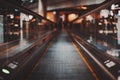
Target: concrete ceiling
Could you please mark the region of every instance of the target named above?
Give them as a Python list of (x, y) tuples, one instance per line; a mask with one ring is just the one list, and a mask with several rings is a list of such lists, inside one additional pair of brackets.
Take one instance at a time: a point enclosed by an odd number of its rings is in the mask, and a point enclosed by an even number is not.
[(64, 8), (75, 7), (84, 5), (88, 5), (99, 4), (105, 1), (106, 0), (47, 0), (47, 10), (51, 10)]

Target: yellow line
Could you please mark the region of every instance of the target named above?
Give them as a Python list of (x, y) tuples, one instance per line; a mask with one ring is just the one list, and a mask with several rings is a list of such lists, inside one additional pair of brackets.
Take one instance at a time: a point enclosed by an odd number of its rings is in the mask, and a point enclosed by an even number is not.
[(99, 79), (94, 71), (95, 70), (91, 67), (93, 66), (90, 66), (89, 62), (88, 62), (86, 58), (85, 60), (85, 58), (81, 53), (80, 49), (75, 45), (76, 44), (72, 42), (72, 43), (76, 49), (80, 56), (83, 60), (91, 72), (92, 74), (96, 79), (96, 80), (100, 80)]

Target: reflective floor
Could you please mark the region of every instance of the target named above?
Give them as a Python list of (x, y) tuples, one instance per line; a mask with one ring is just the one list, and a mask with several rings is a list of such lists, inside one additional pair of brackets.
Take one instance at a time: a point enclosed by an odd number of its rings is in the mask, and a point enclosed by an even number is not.
[(70, 40), (68, 36), (65, 32), (61, 32), (57, 37), (57, 38), (54, 39), (53, 43), (38, 63), (36, 67), (35, 67), (33, 71), (26, 80), (96, 80), (90, 71), (87, 66), (84, 62), (75, 48)]

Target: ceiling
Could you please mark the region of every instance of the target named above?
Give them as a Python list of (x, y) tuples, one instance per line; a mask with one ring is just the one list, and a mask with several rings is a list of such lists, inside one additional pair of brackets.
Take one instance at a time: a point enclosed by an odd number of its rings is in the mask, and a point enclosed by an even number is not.
[(97, 7), (102, 3), (108, 0), (47, 0), (47, 12), (51, 12), (55, 11), (59, 12), (60, 15), (67, 14), (71, 14), (72, 13), (80, 15), (84, 14), (89, 11), (90, 11), (95, 8)]
[[(47, 8), (47, 12), (52, 12), (56, 11), (60, 12), (61, 16), (62, 14), (66, 14), (75, 13), (79, 15), (79, 16), (84, 14), (88, 12), (89, 11), (90, 11), (98, 6), (100, 6), (98, 5), (106, 1), (110, 1), (108, 0), (43, 0), (41, 1), (45, 2)], [(40, 0), (7, 0), (7, 1), (23, 5), (23, 6), (27, 6), (34, 3), (38, 2)]]
[[(41, 1), (45, 1), (45, 2), (47, 5), (47, 9), (48, 11), (51, 10), (65, 8), (69, 8), (79, 6), (88, 5), (99, 4), (107, 0), (43, 0)], [(6, 1), (17, 3), (23, 5), (29, 5), (33, 3), (40, 1), (38, 0), (8, 0)]]
[(75, 7), (79, 6), (88, 5), (99, 4), (105, 1), (106, 0), (47, 0), (47, 10), (51, 10), (64, 8)]

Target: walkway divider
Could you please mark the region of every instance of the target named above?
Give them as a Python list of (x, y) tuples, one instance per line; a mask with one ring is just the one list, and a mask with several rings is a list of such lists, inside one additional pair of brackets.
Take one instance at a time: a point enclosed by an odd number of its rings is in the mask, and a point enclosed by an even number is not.
[[(84, 45), (83, 45), (86, 42), (82, 40), (79, 37), (74, 34), (71, 34), (72, 35), (72, 37), (75, 37), (73, 39), (95, 61), (95, 63), (97, 63), (99, 67), (105, 72), (112, 80), (117, 80), (116, 77), (86, 47), (84, 47)], [(83, 43), (83, 44), (82, 43)]]

